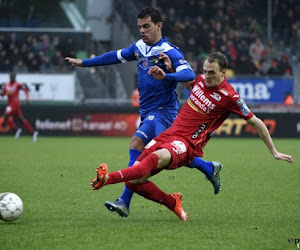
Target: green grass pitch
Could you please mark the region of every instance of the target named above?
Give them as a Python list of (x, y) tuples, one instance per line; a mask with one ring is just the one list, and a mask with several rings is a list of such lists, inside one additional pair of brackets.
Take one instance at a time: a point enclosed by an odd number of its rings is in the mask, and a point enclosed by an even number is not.
[(213, 138), (204, 149), (204, 160), (220, 160), (224, 165), (221, 175), (223, 185), (220, 194), (214, 196), (212, 187), (203, 174), (193, 169), (183, 168), (173, 171), (165, 171), (150, 179), (167, 193), (179, 192), (183, 193), (183, 205), (189, 216), (189, 222), (182, 222), (170, 211), (165, 207), (135, 195), (132, 202), (130, 216), (125, 220), (106, 210), (104, 201), (113, 200), (122, 194), (123, 184), (110, 185), (94, 192), (89, 184), (95, 176), (95, 170), (99, 163), (106, 162), (111, 171), (127, 167), (129, 138), (71, 137), (39, 137), (38, 142), (33, 145), (31, 137), (24, 136), (15, 142), (11, 136), (1, 136), (0, 141), (0, 192), (14, 192), (22, 198), (24, 205), (24, 212), (17, 221), (10, 223), (0, 221), (0, 249), (204, 249), (296, 249), (294, 242), (289, 243), (288, 239), (300, 239), (300, 178), (299, 157), (300, 139), (274, 139), (275, 145), (280, 152), (292, 154), (296, 162), (292, 166), (286, 162), (274, 160), (263, 143), (259, 138), (247, 139), (236, 138), (232, 139)]

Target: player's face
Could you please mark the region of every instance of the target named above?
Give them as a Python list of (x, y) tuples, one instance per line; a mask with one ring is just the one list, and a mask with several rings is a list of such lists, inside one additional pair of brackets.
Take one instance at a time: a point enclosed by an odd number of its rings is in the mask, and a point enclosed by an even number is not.
[(211, 88), (216, 87), (222, 83), (225, 77), (226, 73), (226, 69), (223, 69), (221, 72), (218, 62), (215, 62), (215, 61), (211, 63), (207, 60), (205, 60), (203, 67), (203, 71), (205, 75), (205, 81), (206, 87)]
[(161, 33), (162, 23), (160, 22), (156, 24), (153, 23), (151, 18), (149, 15), (149, 17), (142, 19), (138, 19), (138, 25), (142, 40), (148, 45), (152, 45), (158, 42), (161, 38)]

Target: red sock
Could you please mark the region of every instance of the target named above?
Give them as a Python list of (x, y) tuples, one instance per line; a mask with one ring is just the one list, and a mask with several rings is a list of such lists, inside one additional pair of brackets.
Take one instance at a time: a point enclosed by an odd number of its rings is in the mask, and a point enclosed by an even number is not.
[(26, 119), (25, 121), (24, 119), (23, 124), (27, 131), (31, 134), (33, 134), (34, 131), (32, 127), (28, 121)]
[(125, 183), (127, 187), (133, 191), (134, 192), (142, 196), (147, 199), (151, 200), (164, 205), (170, 209), (171, 210), (173, 210), (175, 206), (176, 202), (176, 201), (171, 195), (167, 194), (157, 187), (153, 182), (149, 181), (146, 182), (142, 184), (135, 184), (128, 182)]
[(7, 121), (7, 123), (13, 130), (17, 130), (18, 128), (15, 123), (12, 117), (9, 117)]
[(158, 162), (158, 157), (157, 155), (152, 153), (142, 160), (139, 164), (117, 171), (108, 174), (109, 178), (107, 180), (106, 185), (111, 184), (128, 181), (131, 180), (135, 180), (145, 176), (153, 170), (157, 168)]

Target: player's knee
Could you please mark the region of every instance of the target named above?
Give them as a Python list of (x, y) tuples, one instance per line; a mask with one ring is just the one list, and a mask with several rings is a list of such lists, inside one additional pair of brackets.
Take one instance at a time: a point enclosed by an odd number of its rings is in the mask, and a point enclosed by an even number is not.
[(154, 152), (158, 157), (158, 168), (163, 168), (169, 166), (171, 164), (172, 158), (171, 154), (168, 149), (163, 148), (161, 149), (160, 149)]
[(143, 151), (145, 145), (142, 139), (136, 136), (133, 136), (130, 142), (130, 149), (134, 149), (136, 150)]
[(128, 182), (125, 182), (126, 187), (127, 187), (132, 191), (134, 192), (135, 191), (135, 187), (136, 183), (132, 183), (131, 181), (126, 181)]
[[(133, 184), (142, 184), (146, 182), (148, 178), (146, 178), (142, 177), (142, 178), (134, 180), (128, 181), (128, 183)], [(125, 185), (127, 183), (126, 181)]]

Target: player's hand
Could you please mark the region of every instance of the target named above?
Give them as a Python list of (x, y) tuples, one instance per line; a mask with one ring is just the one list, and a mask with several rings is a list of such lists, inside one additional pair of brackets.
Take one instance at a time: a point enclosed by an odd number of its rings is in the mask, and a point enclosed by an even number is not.
[(293, 157), (290, 155), (285, 154), (278, 152), (277, 152), (273, 155), (275, 159), (280, 160), (288, 161), (290, 163), (294, 163)]
[(152, 66), (149, 70), (148, 73), (149, 75), (158, 80), (163, 80), (165, 77), (165, 73), (160, 67), (156, 66)]
[(81, 66), (81, 67), (83, 66), (82, 61), (81, 59), (66, 57), (65, 56), (65, 61), (66, 61), (74, 66)]
[(160, 55), (161, 59), (163, 60), (166, 67), (169, 72), (175, 72), (175, 70), (172, 64), (172, 62), (167, 54), (161, 52)]

